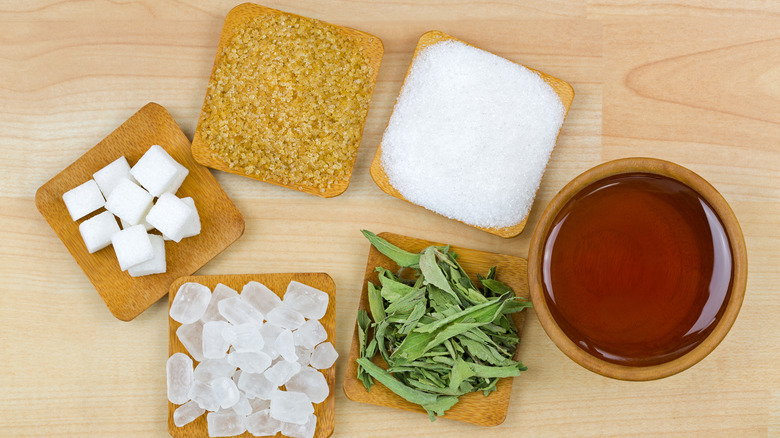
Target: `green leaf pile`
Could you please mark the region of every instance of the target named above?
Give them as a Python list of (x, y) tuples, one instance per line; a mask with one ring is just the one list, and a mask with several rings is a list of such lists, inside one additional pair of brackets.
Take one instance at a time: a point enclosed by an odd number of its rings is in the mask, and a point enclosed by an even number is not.
[[(457, 255), (446, 247), (429, 247), (418, 254), (407, 252), (364, 229), (363, 234), (375, 248), (398, 264), (403, 272), (395, 273), (381, 267), (376, 268), (380, 284), (367, 283), (370, 314), (359, 309), (357, 319), (360, 348), (357, 375), (369, 392), (375, 379), (401, 397), (424, 408), (432, 421), (458, 402), (458, 396), (481, 390), (485, 396), (496, 389), (498, 378), (516, 376), (527, 369), (522, 363), (512, 359), (519, 338), (509, 315), (531, 306), (530, 302), (522, 300), (507, 286), (496, 279), (496, 267), (491, 268), (485, 276), (478, 275), (480, 286), (475, 285), (457, 261)], [(389, 366), (387, 371), (370, 361), (378, 353)]]

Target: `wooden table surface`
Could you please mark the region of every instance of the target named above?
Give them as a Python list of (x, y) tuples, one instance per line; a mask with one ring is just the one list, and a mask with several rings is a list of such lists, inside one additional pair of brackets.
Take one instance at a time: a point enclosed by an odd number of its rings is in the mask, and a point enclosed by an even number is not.
[[(780, 3), (775, 1), (677, 0), (648, 2), (608, 0), (515, 2), (367, 0), (269, 1), (268, 6), (364, 30), (383, 38), (385, 53), (351, 184), (343, 196), (323, 199), (216, 171), (216, 177), (247, 220), (245, 235), (197, 273), (208, 274), (325, 271), (337, 284), (337, 335), (336, 437), (441, 436), (445, 437), (506, 436), (780, 436), (780, 70)], [(432, 422), (422, 415), (350, 402), (340, 390), (369, 246), (358, 230), (388, 231), (485, 250), (527, 257), (530, 236), (543, 208), (563, 185), (582, 171), (607, 160), (629, 156), (650, 156), (670, 160), (692, 169), (711, 182), (730, 203), (742, 225), (749, 254), (749, 280), (740, 316), (724, 342), (701, 363), (678, 375), (654, 382), (632, 383), (603, 378), (574, 364), (552, 344), (531, 312), (520, 347), (529, 371), (515, 379), (508, 418), (503, 425), (488, 429), (447, 420)], [(113, 317), (68, 252), (36, 210), (33, 200), (35, 190), (151, 100), (166, 107), (191, 139), (197, 121), (224, 16), (236, 2), (196, 0), (104, 1), (106, 0), (0, 2), (0, 222), (0, 390), (0, 436), (166, 437), (167, 299), (162, 299), (129, 324)], [(368, 170), (419, 35), (434, 28), (572, 83), (576, 94), (524, 232), (517, 238), (506, 240), (441, 217), (384, 194), (371, 180)]]

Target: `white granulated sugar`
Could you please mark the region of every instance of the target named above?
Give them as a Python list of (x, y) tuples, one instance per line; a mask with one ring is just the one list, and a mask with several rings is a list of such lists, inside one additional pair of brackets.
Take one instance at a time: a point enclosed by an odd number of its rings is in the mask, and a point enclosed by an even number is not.
[(428, 47), (419, 54), (413, 63), (383, 137), (381, 162), (391, 184), (409, 201), (448, 217), (476, 226), (500, 228), (517, 224), (528, 214), (564, 118), (565, 110), (557, 94), (533, 71), (498, 56), (456, 41), (445, 41)]

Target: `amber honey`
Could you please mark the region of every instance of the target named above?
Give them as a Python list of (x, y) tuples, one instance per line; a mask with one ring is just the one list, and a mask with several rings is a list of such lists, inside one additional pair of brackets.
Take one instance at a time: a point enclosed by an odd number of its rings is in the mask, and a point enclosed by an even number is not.
[(722, 222), (705, 199), (689, 187), (673, 179), (649, 173), (629, 173), (605, 178), (590, 185), (567, 202), (557, 215), (546, 237), (542, 270), (545, 299), (553, 317), (566, 335), (583, 350), (603, 360), (629, 366), (648, 366), (673, 360), (693, 349), (711, 332), (723, 314), (729, 296), (733, 273), (731, 246)]

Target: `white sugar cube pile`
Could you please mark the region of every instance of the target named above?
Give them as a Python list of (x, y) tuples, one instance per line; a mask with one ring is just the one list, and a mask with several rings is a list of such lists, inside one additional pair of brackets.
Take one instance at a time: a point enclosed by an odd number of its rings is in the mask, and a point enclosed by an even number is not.
[[(261, 283), (249, 281), (240, 293), (223, 284), (218, 284), (213, 291), (199, 283), (186, 283), (179, 288), (170, 309), (171, 318), (182, 324), (177, 330), (177, 337), (191, 356), (176, 353), (169, 358), (167, 368), (168, 400), (180, 406), (173, 413), (174, 425), (182, 428), (205, 413), (209, 437), (235, 436), (247, 432), (255, 436), (284, 435), (295, 438), (310, 438), (314, 436), (317, 422), (314, 405), (325, 401), (331, 392), (323, 371), (333, 366), (338, 355), (319, 319), (325, 315), (329, 302), (328, 293), (292, 280), (288, 286), (283, 299)], [(194, 367), (190, 356), (198, 362)]]
[[(92, 179), (63, 194), (63, 200), (70, 215), (76, 221), (104, 207), (104, 211), (80, 223), (79, 230), (88, 252), (93, 253), (112, 245), (121, 269), (133, 277), (157, 274), (166, 272), (165, 240), (171, 240), (178, 243), (184, 238), (196, 236), (201, 232), (200, 218), (194, 201), (191, 197), (178, 198), (175, 194), (189, 173), (188, 169), (177, 162), (161, 146), (153, 145), (131, 169), (124, 155), (93, 174)], [(162, 235), (148, 233), (156, 228)], [(120, 221), (121, 229), (117, 224), (117, 217)]]

